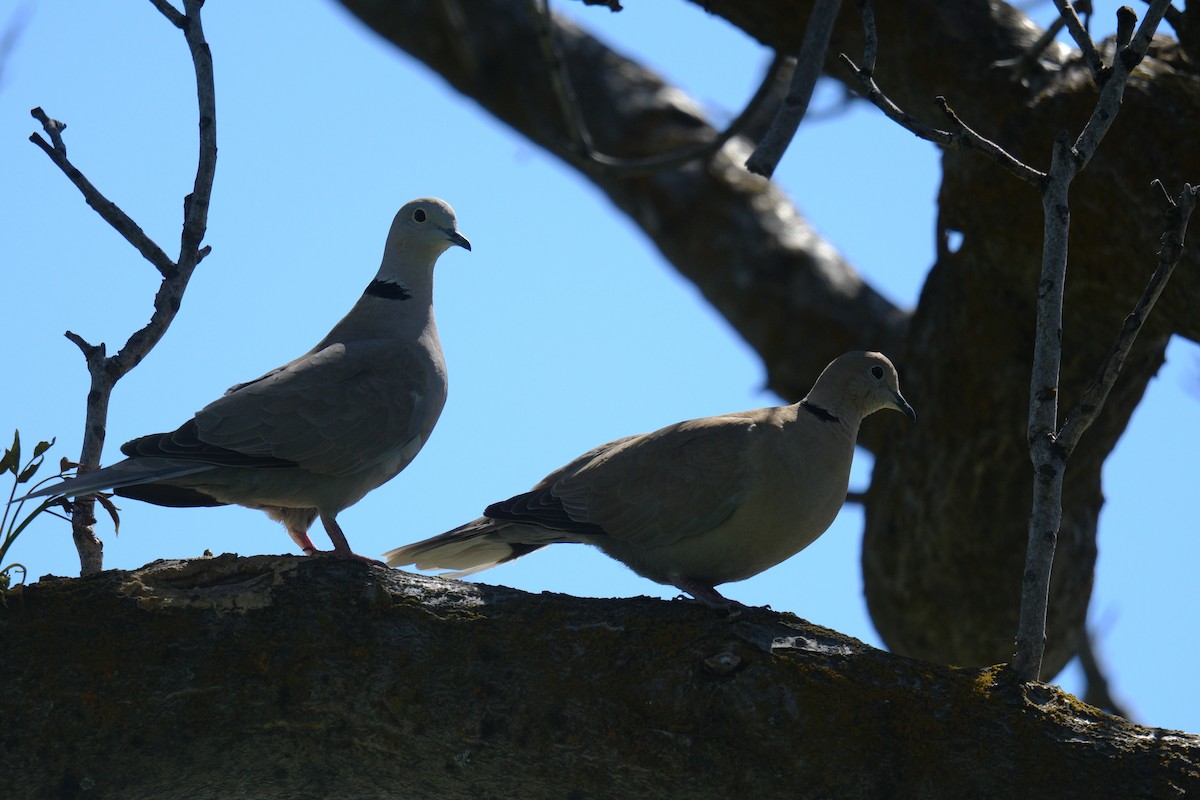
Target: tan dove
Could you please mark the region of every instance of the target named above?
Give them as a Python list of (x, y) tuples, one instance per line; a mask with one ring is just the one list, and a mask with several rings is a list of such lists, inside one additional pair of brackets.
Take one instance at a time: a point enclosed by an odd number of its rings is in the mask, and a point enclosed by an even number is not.
[(654, 432), (623, 438), (597, 447), (547, 476), (529, 492), (486, 507), (483, 517), (435, 537), (389, 551), (383, 557), (389, 565), (458, 570), (451, 577), (467, 575), (501, 564), (555, 542), (579, 542), (593, 545), (645, 578), (681, 589), (707, 605), (721, 607), (732, 605), (713, 587), (751, 577), (779, 563), (808, 546), (830, 526), (844, 502), (858, 430), (862, 419), (880, 409), (893, 408), (915, 420), (915, 412), (899, 391), (897, 372), (888, 358), (877, 352), (850, 352), (829, 363), (805, 398), (793, 405), (760, 409), (677, 423)]
[(235, 504), (263, 510), (282, 523), (304, 553), (318, 553), (306, 532), (318, 516), (333, 544), (332, 555), (374, 561), (353, 554), (335, 515), (399, 473), (418, 454), (436, 424), (447, 397), (447, 376), (432, 309), (434, 263), (453, 244), (471, 250), (470, 242), (458, 232), (454, 210), (438, 198), (421, 198), (403, 205), (392, 222), (379, 271), (350, 312), (308, 353), (250, 382), (236, 385), (173, 432), (149, 435), (128, 442), (120, 449), (128, 458), (109, 467), (44, 488), (27, 496), (75, 496), (110, 488), (118, 495), (166, 506), (187, 507)]

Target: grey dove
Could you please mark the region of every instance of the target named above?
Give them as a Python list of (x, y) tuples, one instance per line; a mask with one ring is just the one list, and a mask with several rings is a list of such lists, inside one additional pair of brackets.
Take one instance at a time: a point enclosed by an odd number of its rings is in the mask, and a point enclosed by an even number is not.
[(796, 404), (734, 413), (677, 423), (654, 432), (623, 438), (601, 445), (550, 474), (528, 492), (488, 506), (480, 518), (442, 534), (383, 554), (388, 565), (457, 570), (450, 577), (467, 575), (504, 563), (555, 542), (591, 543), (645, 578), (681, 589), (709, 606), (735, 606), (713, 587), (749, 578), (787, 559), (812, 543), (831, 525), (845, 499), (856, 438), (862, 419), (886, 407), (915, 419), (915, 412), (900, 392), (896, 370), (890, 360), (878, 352), (851, 352), (837, 358), (825, 368), (808, 394)]
[(354, 554), (335, 516), (399, 473), (422, 449), (440, 415), (447, 397), (447, 373), (433, 314), (433, 269), (439, 257), (454, 244), (470, 250), (470, 242), (459, 232), (451, 206), (436, 198), (420, 198), (403, 205), (391, 224), (379, 270), (349, 313), (308, 353), (251, 381), (236, 385), (173, 432), (148, 435), (126, 443), (120, 450), (128, 458), (111, 466), (45, 488), (28, 496), (75, 496), (112, 488), (117, 495), (164, 506), (189, 507), (235, 504), (262, 510), (283, 524), (297, 545), (309, 555), (318, 553), (306, 532), (319, 516), (338, 556), (373, 561)]

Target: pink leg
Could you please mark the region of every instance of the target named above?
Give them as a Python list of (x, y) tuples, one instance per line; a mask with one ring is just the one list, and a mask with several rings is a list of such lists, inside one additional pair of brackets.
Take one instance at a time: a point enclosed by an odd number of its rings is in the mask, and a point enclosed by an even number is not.
[[(332, 515), (327, 515), (322, 512), (320, 518), (325, 529), (334, 546), (333, 552), (328, 553), (334, 557), (358, 560), (368, 563), (385, 567), (388, 566), (381, 561), (353, 553), (344, 534)], [(319, 552), (314, 550), (310, 555)]]
[(310, 555), (318, 551), (312, 543), (305, 530), (298, 529), (288, 526), (287, 531), (293, 540), (303, 552)]
[(686, 578), (678, 578), (673, 582), (676, 587), (689, 594), (697, 601), (711, 608), (733, 611), (737, 611), (746, 608), (742, 603), (726, 598), (711, 586)]

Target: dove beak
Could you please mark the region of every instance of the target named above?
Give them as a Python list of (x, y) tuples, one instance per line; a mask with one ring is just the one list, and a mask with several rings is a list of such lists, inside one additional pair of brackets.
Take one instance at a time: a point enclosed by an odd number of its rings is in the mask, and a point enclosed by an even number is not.
[(893, 392), (893, 399), (894, 403), (893, 408), (902, 413), (915, 423), (916, 415), (915, 411), (902, 395), (898, 392)]
[(471, 244), (467, 238), (462, 235), (456, 230), (452, 228), (441, 228), (447, 239), (451, 244), (462, 247), (468, 251), (472, 250)]

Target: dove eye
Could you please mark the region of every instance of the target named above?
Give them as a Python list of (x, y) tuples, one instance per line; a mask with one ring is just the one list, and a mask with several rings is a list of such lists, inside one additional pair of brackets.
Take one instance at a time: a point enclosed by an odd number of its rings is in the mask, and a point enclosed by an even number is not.
[(870, 368), (870, 374), (877, 380), (882, 380), (884, 376), (884, 371), (881, 366), (875, 365)]
[(413, 218), (416, 222), (421, 223), (425, 222), (427, 217), (426, 212), (422, 209), (416, 209), (413, 213)]

